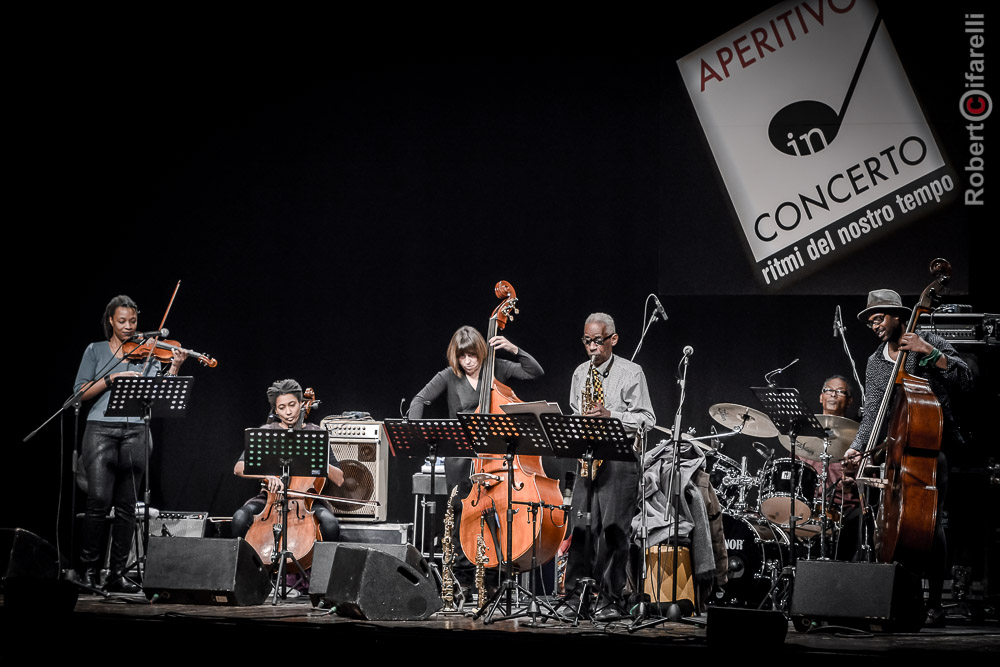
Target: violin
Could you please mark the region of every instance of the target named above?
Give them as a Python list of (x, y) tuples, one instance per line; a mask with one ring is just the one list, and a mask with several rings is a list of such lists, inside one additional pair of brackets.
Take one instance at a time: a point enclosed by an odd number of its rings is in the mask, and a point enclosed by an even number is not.
[[(562, 505), (562, 497), (557, 481), (545, 475), (540, 456), (517, 455), (513, 458), (512, 471), (507, 471), (507, 460), (501, 457), (485, 456), (475, 459), (472, 478), (474, 487), (464, 500), (460, 528), (460, 544), (469, 561), (476, 564), (484, 523), (481, 519), (485, 513), (497, 513), (488, 523), (497, 529), (496, 540), (504, 550), (508, 542), (506, 513), (509, 506), (506, 477), (508, 472), (513, 475), (512, 501)], [(540, 566), (554, 557), (565, 534), (567, 522), (564, 510), (542, 510), (534, 526), (526, 505), (517, 504), (511, 534), (511, 564), (519, 571), (530, 570), (532, 544), (538, 542), (537, 561)], [(501, 405), (521, 402), (510, 388), (495, 378), (495, 348), (487, 344), (487, 356), (482, 365), (479, 378), (480, 401), (476, 413), (502, 414)], [(516, 312), (517, 297), (512, 284), (500, 280), (495, 287), (496, 297), (504, 299), (491, 316), (486, 340), (490, 341)], [(486, 539), (485, 567), (493, 568), (501, 564), (506, 553), (496, 554), (495, 541)]]
[[(171, 363), (174, 351), (182, 351), (195, 358), (205, 366), (212, 368), (217, 367), (217, 361), (209, 356), (189, 349), (183, 348), (177, 340), (160, 340), (154, 337), (140, 344), (133, 341), (127, 341), (121, 346), (126, 360), (135, 361), (139, 360), (147, 361), (151, 358), (156, 359), (163, 363)], [(175, 298), (179, 289), (181, 281), (178, 280), (160, 324), (159, 329), (163, 329)]]
[(131, 361), (146, 360), (151, 356), (165, 364), (170, 364), (174, 351), (182, 351), (187, 353), (189, 357), (195, 358), (206, 367), (215, 368), (218, 363), (215, 359), (206, 354), (182, 347), (179, 341), (173, 340), (160, 340), (153, 337), (140, 344), (132, 341), (125, 342), (122, 347), (125, 358)]

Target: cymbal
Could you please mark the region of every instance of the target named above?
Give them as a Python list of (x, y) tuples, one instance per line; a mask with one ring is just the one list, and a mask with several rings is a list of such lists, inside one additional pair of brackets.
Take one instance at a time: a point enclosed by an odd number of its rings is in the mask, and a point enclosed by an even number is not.
[(719, 403), (710, 407), (709, 414), (716, 422), (732, 430), (736, 430), (739, 426), (744, 426), (740, 434), (762, 438), (769, 438), (777, 436), (778, 432), (769, 418), (764, 413), (742, 405), (727, 403)]
[[(828, 450), (832, 462), (841, 461), (853, 442), (859, 428), (858, 422), (847, 418), (838, 416), (817, 414), (816, 417), (820, 424), (831, 431), (830, 445)], [(797, 441), (797, 450), (796, 455), (801, 458), (814, 461), (821, 461), (824, 441), (822, 437), (812, 436), (798, 436)], [(784, 435), (779, 435), (778, 440), (786, 450), (791, 451), (790, 439)]]

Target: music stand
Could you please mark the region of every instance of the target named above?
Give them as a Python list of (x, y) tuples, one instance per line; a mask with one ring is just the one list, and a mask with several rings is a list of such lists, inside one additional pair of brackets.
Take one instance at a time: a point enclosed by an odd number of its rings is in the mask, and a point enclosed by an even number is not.
[[(798, 473), (799, 481), (792, 479), (793, 487), (800, 485), (802, 477), (799, 470), (797, 453), (797, 436), (802, 435), (820, 437), (828, 437), (828, 433), (810, 409), (803, 402), (797, 389), (771, 385), (766, 387), (750, 387), (767, 415), (780, 433), (789, 437), (791, 446), (793, 476)], [(785, 594), (774, 606), (784, 606), (790, 599), (797, 561), (795, 532), (797, 520), (795, 505), (796, 496), (794, 489), (789, 495), (790, 562), (788, 567), (783, 568), (781, 577), (773, 584), (768, 596), (775, 602), (774, 594), (780, 584), (784, 582)]]
[[(540, 503), (526, 503), (513, 500), (513, 459), (519, 453), (528, 456), (547, 456), (552, 454), (552, 450), (537, 416), (533, 414), (495, 414), (459, 413), (458, 417), (467, 431), (477, 455), (489, 454), (505, 458), (507, 497), (508, 502), (506, 516), (506, 563), (504, 580), (487, 602), (473, 615), (474, 620), (485, 613), (484, 623), (488, 624), (498, 620), (507, 620), (528, 615), (535, 619), (540, 612), (539, 604), (545, 606), (553, 615), (559, 616), (554, 609), (535, 595), (533, 576), (530, 583), (532, 590), (525, 589), (516, 582), (513, 572), (513, 529), (514, 505), (523, 504), (536, 511)], [(527, 595), (530, 601), (527, 609), (516, 614), (512, 614), (512, 597), (515, 590)], [(532, 544), (532, 570), (536, 564), (535, 540)], [(503, 616), (496, 617), (497, 608), (505, 601)], [(497, 548), (498, 565), (504, 563)]]
[[(287, 536), (288, 498), (287, 492), (292, 476), (315, 477), (326, 477), (329, 463), (329, 432), (325, 430), (247, 428), (244, 433), (244, 473), (248, 475), (273, 475), (281, 477), (283, 488), (281, 492), (280, 522), (273, 527), (275, 540), (271, 563), (280, 559), (276, 581), (280, 582), (282, 599), (287, 599), (287, 586), (285, 580), (286, 564), (289, 557), (307, 582), (308, 576), (299, 561), (289, 549)], [(273, 593), (271, 605), (277, 605), (278, 587), (276, 582)]]
[(138, 556), (134, 564), (141, 582), (143, 576), (141, 563), (148, 552), (149, 526), (149, 510), (151, 498), (150, 471), (151, 418), (179, 418), (185, 416), (194, 378), (190, 376), (118, 376), (112, 385), (105, 416), (130, 417), (139, 417), (143, 419), (146, 437), (146, 452), (144, 468), (143, 515), (141, 536), (142, 544), (142, 556)]
[(628, 437), (620, 420), (610, 417), (592, 417), (577, 415), (544, 414), (539, 417), (556, 457), (583, 459), (588, 470), (592, 471), (585, 504), (585, 512), (577, 518), (582, 520), (586, 526), (585, 537), (586, 569), (588, 576), (580, 579), (571, 593), (556, 605), (556, 609), (568, 604), (567, 600), (577, 597), (579, 602), (573, 623), (576, 627), (582, 614), (589, 618), (599, 610), (589, 608), (589, 594), (595, 594), (611, 601), (622, 615), (626, 611), (619, 606), (616, 599), (593, 579), (591, 518), (594, 489), (593, 481), (597, 472), (592, 465), (595, 459), (622, 461), (636, 461), (632, 445), (632, 439)]
[[(429, 517), (422, 527), (425, 534), (427, 524), (431, 524), (430, 554), (425, 553), (433, 567), (438, 541), (438, 530), (436, 516), (437, 503), (435, 499), (436, 469), (437, 456), (450, 457), (471, 458), (475, 456), (475, 452), (464, 428), (458, 419), (385, 419), (384, 425), (389, 442), (394, 455), (412, 458), (429, 457), (432, 462), (431, 471), (429, 500), (423, 500)], [(445, 564), (442, 552), (442, 584), (446, 568), (451, 564)], [(444, 600), (449, 608), (445, 611), (453, 611), (453, 603), (449, 604), (449, 600)]]

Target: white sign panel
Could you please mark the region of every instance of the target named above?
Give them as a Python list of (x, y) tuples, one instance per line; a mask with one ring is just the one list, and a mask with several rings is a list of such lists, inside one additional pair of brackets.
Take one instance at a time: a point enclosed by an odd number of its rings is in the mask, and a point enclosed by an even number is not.
[(915, 97), (875, 4), (867, 0), (811, 0), (783, 3), (763, 13), (678, 61), (679, 68), (733, 203), (746, 243), (764, 284), (775, 285), (814, 262), (843, 256), (845, 250), (889, 233), (914, 218), (920, 206), (930, 208), (949, 195), (955, 186)]

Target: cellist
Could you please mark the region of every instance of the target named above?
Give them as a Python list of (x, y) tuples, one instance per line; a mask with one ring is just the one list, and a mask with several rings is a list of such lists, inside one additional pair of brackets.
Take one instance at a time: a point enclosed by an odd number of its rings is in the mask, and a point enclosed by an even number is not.
[[(304, 421), (303, 409), (303, 394), (301, 385), (293, 379), (275, 381), (267, 390), (267, 397), (271, 407), (271, 418), (260, 428), (271, 429), (289, 429), (322, 430), (320, 426)], [(244, 461), (242, 453), (234, 468), (234, 474), (240, 477), (264, 480), (260, 494), (250, 499), (234, 513), (232, 523), (232, 537), (244, 537), (256, 516), (264, 509), (267, 499), (267, 492), (277, 493), (283, 489), (280, 477), (269, 475), (249, 475), (244, 473)], [(339, 537), (339, 523), (333, 510), (325, 501), (317, 501), (313, 503), (312, 510), (317, 521), (324, 541), (337, 541)], [(344, 481), (344, 474), (338, 466), (338, 461), (331, 450), (327, 477), (334, 485), (341, 486)]]
[(901, 352), (908, 352), (904, 370), (911, 375), (926, 379), (941, 406), (944, 422), (941, 451), (937, 461), (937, 521), (934, 529), (933, 544), (927, 565), (929, 586), (926, 621), (927, 625), (940, 626), (944, 621), (941, 601), (947, 554), (942, 514), (947, 488), (947, 465), (943, 449), (965, 444), (953, 416), (951, 394), (955, 391), (969, 391), (973, 384), (973, 372), (946, 339), (932, 332), (918, 333), (904, 331), (912, 309), (902, 305), (900, 294), (888, 289), (878, 289), (869, 292), (867, 307), (858, 314), (858, 319), (869, 327), (879, 340), (879, 345), (867, 362), (864, 416), (855, 439), (845, 458), (845, 467), (855, 468), (863, 450), (871, 437), (874, 422), (887, 386), (892, 379), (893, 366)]

